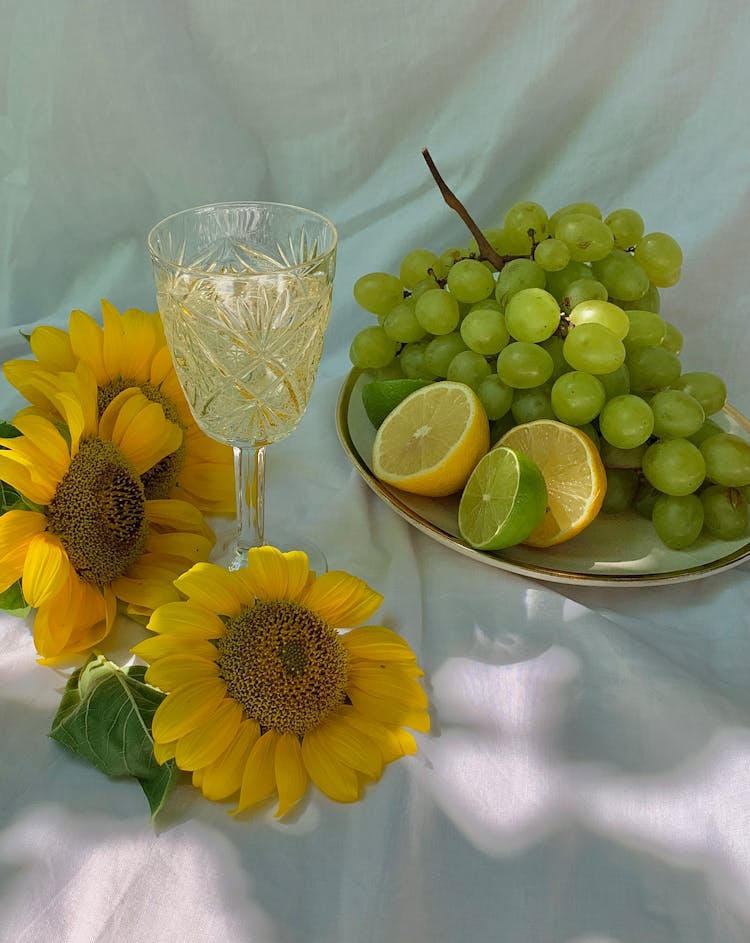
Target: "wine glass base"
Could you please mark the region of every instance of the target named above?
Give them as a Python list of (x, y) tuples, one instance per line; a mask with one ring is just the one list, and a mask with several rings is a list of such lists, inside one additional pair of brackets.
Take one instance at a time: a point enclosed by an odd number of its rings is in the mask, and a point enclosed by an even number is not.
[[(283, 552), (294, 550), (302, 551), (307, 555), (310, 569), (319, 576), (328, 571), (327, 560), (324, 553), (320, 547), (312, 541), (303, 539), (286, 539), (280, 534), (279, 538), (266, 542)], [(241, 569), (247, 566), (247, 551), (240, 550), (235, 543), (223, 548), (219, 555), (214, 555), (211, 561), (231, 571)]]

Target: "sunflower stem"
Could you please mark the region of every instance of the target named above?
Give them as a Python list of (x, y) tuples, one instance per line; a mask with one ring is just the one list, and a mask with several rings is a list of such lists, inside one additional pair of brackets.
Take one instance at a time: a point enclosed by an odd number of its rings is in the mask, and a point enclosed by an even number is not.
[(245, 447), (233, 446), (238, 531), (236, 545), (235, 561), (230, 561), (230, 569), (237, 569), (247, 564), (247, 550), (264, 545), (265, 451), (265, 447)]

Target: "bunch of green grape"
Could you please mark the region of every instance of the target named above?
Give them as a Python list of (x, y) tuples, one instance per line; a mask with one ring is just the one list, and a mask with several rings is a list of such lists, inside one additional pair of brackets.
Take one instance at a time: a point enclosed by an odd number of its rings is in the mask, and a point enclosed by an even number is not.
[(679, 244), (665, 232), (646, 233), (643, 219), (634, 209), (617, 209), (604, 218), (594, 203), (571, 203), (549, 216), (540, 204), (528, 201), (515, 204), (506, 212), (502, 227), (482, 231), (492, 251), (482, 251), (476, 240), (440, 253), (417, 248), (402, 258), (398, 276), (387, 272), (366, 273), (354, 284), (354, 298), (378, 322), (357, 332), (350, 346), (351, 363), (380, 379), (454, 380), (474, 388), (492, 424), (493, 441), (516, 424), (547, 417), (584, 429), (598, 445), (609, 478), (604, 513), (616, 513), (631, 507), (651, 519), (662, 542), (674, 549), (688, 548), (704, 531), (716, 538), (735, 539), (747, 532), (750, 443), (725, 431), (710, 418), (726, 404), (726, 387), (720, 377), (708, 372), (683, 373), (679, 357), (683, 340), (679, 329), (660, 315), (660, 290), (678, 283), (683, 257)]

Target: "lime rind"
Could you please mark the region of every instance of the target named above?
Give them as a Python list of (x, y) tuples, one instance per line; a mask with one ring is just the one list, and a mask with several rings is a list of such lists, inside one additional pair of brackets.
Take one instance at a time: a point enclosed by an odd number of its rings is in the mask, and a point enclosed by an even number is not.
[(397, 379), (395, 380), (374, 380), (364, 385), (361, 392), (363, 407), (370, 422), (377, 429), (394, 408), (400, 404), (411, 393), (429, 384), (431, 381), (419, 379)]
[(496, 447), (478, 462), (465, 486), (459, 505), (458, 522), (460, 535), (473, 548), (481, 550), (500, 550), (523, 542), (541, 522), (547, 507), (547, 492), (544, 478), (538, 466), (525, 455), (507, 447)]

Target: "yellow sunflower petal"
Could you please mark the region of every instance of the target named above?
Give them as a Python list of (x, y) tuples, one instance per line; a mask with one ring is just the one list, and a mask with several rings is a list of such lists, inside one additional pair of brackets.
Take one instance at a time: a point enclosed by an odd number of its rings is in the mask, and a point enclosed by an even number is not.
[(365, 734), (348, 725), (334, 713), (321, 723), (314, 731), (330, 755), (340, 763), (363, 773), (372, 779), (377, 780), (382, 773), (383, 759), (377, 744)]
[(103, 354), (103, 331), (94, 318), (82, 311), (76, 309), (71, 312), (69, 319), (69, 332), (71, 347), (76, 358), (89, 364), (94, 374), (98, 386), (104, 386), (117, 375), (108, 373), (104, 363)]
[(221, 801), (230, 797), (240, 789), (245, 768), (251, 751), (260, 736), (260, 729), (257, 721), (247, 719), (242, 722), (233, 742), (224, 753), (203, 769), (201, 788), (204, 796), (213, 801)]
[(158, 339), (154, 315), (138, 309), (129, 309), (121, 314), (121, 322), (126, 341), (124, 348), (121, 353), (121, 371), (123, 376), (135, 380), (139, 385), (150, 381), (151, 363)]
[(179, 599), (179, 594), (176, 590), (173, 582), (154, 578), (146, 578), (134, 579), (124, 576), (112, 580), (110, 586), (118, 598), (127, 603), (151, 611), (162, 605)]
[(349, 663), (349, 682), (372, 696), (395, 701), (412, 708), (423, 709), (428, 707), (427, 693), (408, 671), (401, 671), (392, 662), (382, 666), (374, 662), (368, 663)]
[(71, 459), (69, 447), (67, 443), (55, 426), (40, 416), (26, 415), (21, 417), (17, 417), (14, 424), (26, 439), (28, 445), (34, 445), (36, 451), (40, 452), (40, 461), (44, 464), (45, 477), (49, 477), (57, 484), (69, 468)]
[(404, 639), (395, 632), (384, 626), (361, 626), (341, 635), (341, 641), (353, 657), (373, 660), (378, 662), (387, 661), (416, 661), (416, 656)]
[(103, 342), (102, 353), (104, 365), (109, 377), (126, 376), (122, 368), (122, 353), (126, 347), (126, 338), (119, 311), (106, 299), (101, 299), (101, 305), (103, 329)]
[(52, 326), (39, 326), (32, 331), (29, 342), (32, 351), (41, 365), (46, 369), (52, 371), (72, 371), (75, 367), (76, 359), (73, 353), (68, 332)]
[(67, 555), (59, 539), (53, 534), (43, 532), (35, 535), (29, 542), (22, 580), (23, 595), (29, 605), (35, 608), (41, 606), (50, 598), (70, 579), (75, 576)]
[(50, 401), (43, 391), (39, 389), (36, 380), (41, 370), (39, 364), (35, 361), (20, 359), (13, 359), (5, 362), (2, 367), (4, 375), (8, 382), (18, 390), (25, 399), (45, 412), (49, 411)]
[(218, 676), (219, 667), (215, 662), (192, 655), (175, 655), (159, 659), (146, 670), (145, 679), (147, 683), (164, 691), (168, 692), (191, 680), (199, 680)]
[(204, 533), (207, 529), (203, 515), (193, 504), (184, 501), (169, 498), (165, 499), (150, 499), (145, 502), (146, 519), (151, 523), (158, 526), (164, 526), (182, 531), (197, 533)]
[(95, 645), (111, 631), (116, 611), (111, 594), (103, 593), (95, 587), (82, 581), (73, 573), (60, 590), (37, 610), (34, 621), (34, 643), (39, 654), (46, 660), (87, 650)]
[(303, 762), (300, 742), (297, 736), (290, 732), (285, 732), (280, 736), (275, 755), (275, 778), (277, 785), (279, 801), (275, 817), (280, 817), (292, 808), (304, 795), (308, 782), (308, 774)]
[(192, 772), (192, 777), (191, 777), (193, 788), (201, 789), (204, 776), (204, 772), (203, 769), (197, 769)]
[(175, 494), (190, 502), (194, 502), (216, 514), (228, 514), (234, 512), (236, 504), (233, 467), (231, 463), (231, 455), (227, 463), (192, 461), (190, 455), (186, 452), (184, 465), (180, 472)]
[(251, 549), (247, 553), (248, 566), (238, 571), (238, 575), (251, 596), (263, 600), (271, 600), (282, 599), (296, 602), (308, 584), (309, 564), (306, 554), (300, 551), (283, 553), (273, 546), (263, 546)]
[(100, 421), (100, 433), (106, 436), (125, 454), (139, 474), (143, 474), (168, 455), (181, 446), (183, 434), (181, 428), (166, 418), (160, 404), (150, 401), (137, 389), (131, 388), (121, 392), (108, 406)]
[(417, 752), (417, 746), (413, 736), (403, 728), (377, 722), (364, 717), (351, 705), (346, 704), (337, 709), (336, 715), (340, 720), (364, 734), (376, 743), (381, 753), (384, 763), (389, 763), (400, 758), (405, 755)]
[(428, 732), (430, 728), (429, 714), (424, 710), (408, 706), (400, 702), (376, 696), (366, 691), (362, 690), (354, 684), (348, 684), (347, 693), (354, 706), (366, 717), (382, 723), (408, 727), (419, 732)]
[(165, 743), (154, 742), (153, 747), (153, 752), (157, 763), (161, 765), (175, 758), (177, 745), (177, 741), (173, 741)]
[(190, 601), (220, 614), (233, 616), (238, 614), (243, 604), (251, 602), (241, 580), (238, 576), (238, 572), (230, 572), (218, 565), (200, 561), (175, 581), (175, 585), (180, 592), (189, 597)]
[(381, 604), (383, 596), (371, 589), (363, 580), (343, 571), (329, 571), (317, 579), (299, 601), (303, 605), (315, 611), (332, 626), (340, 628), (349, 628), (369, 618)]
[(170, 389), (165, 389), (163, 385), (170, 375), (174, 377), (176, 390), (179, 391), (181, 398), (181, 391), (175, 374), (171, 355), (166, 345), (159, 348), (155, 353), (150, 365), (149, 382), (161, 388), (161, 392), (173, 399), (176, 397), (170, 395)]
[(54, 496), (57, 483), (50, 480), (39, 480), (36, 476), (32, 477), (32, 472), (26, 459), (13, 453), (8, 448), (0, 450), (0, 480), (9, 485), (30, 501), (40, 505), (48, 505)]
[(225, 698), (205, 721), (178, 740), (175, 757), (178, 767), (184, 770), (194, 770), (202, 768), (213, 761), (228, 748), (233, 741), (239, 729), (243, 714), (241, 706), (231, 698)]
[(45, 515), (38, 512), (19, 510), (11, 510), (0, 516), (0, 592), (5, 589), (21, 577), (29, 543), (33, 537), (44, 530), (47, 523)]
[(168, 694), (158, 707), (152, 720), (152, 733), (155, 741), (166, 742), (178, 739), (197, 727), (213, 713), (226, 695), (226, 686), (222, 680), (212, 678), (189, 682)]
[(149, 553), (171, 557), (181, 558), (189, 565), (196, 562), (207, 560), (215, 541), (201, 534), (189, 533), (174, 533), (160, 534), (152, 531), (149, 535), (146, 548)]
[(162, 658), (181, 655), (190, 655), (213, 662), (218, 656), (217, 648), (208, 640), (191, 638), (179, 635), (158, 635), (143, 640), (131, 648), (131, 652), (151, 664)]
[(148, 627), (153, 632), (198, 639), (215, 639), (223, 637), (226, 631), (224, 623), (214, 612), (186, 601), (181, 600), (167, 603), (157, 608), (149, 620)]
[(252, 747), (245, 765), (238, 804), (233, 813), (241, 812), (271, 796), (276, 790), (275, 754), (280, 735), (277, 731), (272, 729), (265, 732)]
[(358, 800), (360, 795), (360, 785), (358, 776), (352, 768), (337, 761), (326, 748), (323, 739), (313, 730), (306, 734), (303, 740), (301, 749), (303, 761), (311, 779), (320, 790), (334, 800), (341, 802), (352, 802)]

